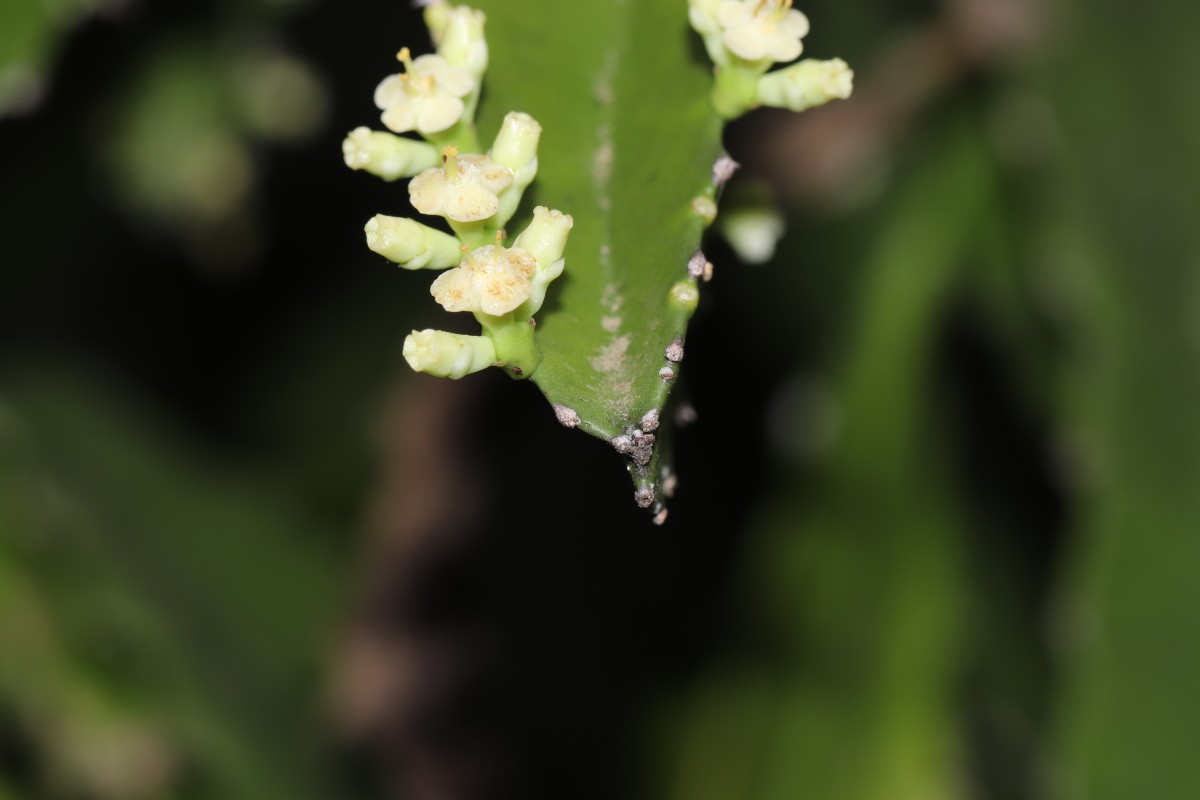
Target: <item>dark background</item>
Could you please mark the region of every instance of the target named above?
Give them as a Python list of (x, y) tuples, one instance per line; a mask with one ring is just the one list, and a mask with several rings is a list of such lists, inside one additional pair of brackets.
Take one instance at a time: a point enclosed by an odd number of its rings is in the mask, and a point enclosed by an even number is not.
[(1200, 634), (1193, 613), (1200, 484), (1195, 146), (1200, 111), (1184, 78), (1197, 72), (1186, 12), (1067, 2), (809, 3), (811, 55), (844, 57), (858, 72), (854, 99), (800, 115), (759, 112), (729, 127), (726, 146), (745, 166), (728, 199), (765, 192), (785, 209), (789, 228), (772, 263), (746, 266), (716, 237), (705, 250), (718, 266), (689, 336), (684, 398), (699, 417), (674, 437), (680, 488), (662, 529), (635, 507), (621, 462), (603, 443), (561, 429), (534, 387), (489, 372), (452, 383), (410, 374), (398, 353), (404, 334), (440, 318), (419, 287), (363, 247), (362, 222), (405, 207), (404, 189), (344, 168), (339, 147), (346, 130), (375, 121), (371, 92), (401, 45), (429, 48), (416, 12), (396, 2), (17, 3), (0, 12), (0, 776), (0, 798), (609, 797), (730, 798), (1179, 798), (1198, 791), (1191, 759)]

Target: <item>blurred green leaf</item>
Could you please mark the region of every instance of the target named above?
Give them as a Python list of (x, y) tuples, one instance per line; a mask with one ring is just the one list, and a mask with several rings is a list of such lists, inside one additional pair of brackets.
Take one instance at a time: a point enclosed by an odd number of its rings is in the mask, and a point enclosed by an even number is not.
[(737, 595), (746, 605), (740, 615), (755, 621), (740, 638), (749, 641), (697, 684), (685, 711), (672, 798), (811, 797), (839, 800), (963, 798), (966, 756), (956, 688), (963, 675), (964, 543), (957, 537), (965, 517), (959, 505), (941, 399), (929, 389), (947, 305), (995, 201), (991, 166), (977, 129), (959, 116), (930, 142), (889, 205), (891, 215), (863, 275), (840, 383), (842, 433), (829, 458), (817, 475), (786, 470), (772, 479), (773, 493), (757, 514)]
[[(48, 728), (38, 740), (59, 755), (50, 764), (90, 757), (86, 736), (98, 736), (112, 747), (125, 740), (128, 765), (113, 751), (103, 763), (132, 775), (154, 775), (149, 758), (170, 776), (172, 785), (200, 781), (201, 796), (322, 797), (320, 768), (313, 760), (317, 667), (336, 605), (335, 565), (298, 501), (273, 493), (267, 480), (248, 471), (234, 472), (179, 437), (138, 404), (95, 383), (43, 374), (5, 380), (5, 452), (23, 454), (5, 459), (6, 487), (23, 487), (0, 507), (0, 538), (11, 575), (0, 611), (34, 624), (19, 659), (5, 659), (0, 688), (11, 702), (36, 704), (24, 714), (24, 725), (69, 723), (69, 729)], [(92, 786), (99, 796), (126, 796)]]
[[(1074, 246), (1073, 274), (1081, 296), (1074, 306), (1074, 358), (1063, 372), (1061, 447), (1064, 476), (1075, 490), (1078, 509), (1068, 588), (1056, 613), (1055, 640), (1064, 657), (1057, 774), (1063, 797), (1103, 798), (1186, 797), (1200, 793), (1192, 745), (1200, 736), (1200, 706), (1192, 689), (1200, 667), (1200, 625), (1193, 611), (1200, 597), (1192, 571), (1200, 561), (1200, 420), (1200, 372), (1197, 368), (1200, 253), (1194, 222), (1200, 209), (1195, 190), (1200, 169), (1194, 143), (1200, 134), (1200, 113), (1176, 79), (1200, 67), (1194, 48), (1185, 45), (1184, 19), (1172, 11), (1150, 9), (1129, 26), (1120, 23), (1116, 3), (1106, 2), (1080, 19), (1075, 38), (1056, 54), (1048, 82), (1067, 144), (1063, 154), (1074, 188), (1057, 195), (1072, 226), (1058, 236)], [(1136, 58), (1112, 59), (1117, 50), (1138, 53)]]

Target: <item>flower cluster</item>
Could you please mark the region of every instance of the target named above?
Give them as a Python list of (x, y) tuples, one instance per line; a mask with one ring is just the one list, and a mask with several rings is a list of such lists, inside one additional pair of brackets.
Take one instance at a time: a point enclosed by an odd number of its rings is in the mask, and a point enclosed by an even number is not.
[(717, 70), (712, 100), (719, 114), (731, 119), (758, 105), (770, 105), (798, 111), (836, 99), (849, 97), (852, 87), (853, 74), (844, 61), (835, 59), (829, 61), (805, 60), (777, 72), (765, 74), (774, 64), (794, 61), (803, 51), (802, 39), (809, 33), (809, 21), (805, 15), (792, 7), (792, 0), (689, 0), (689, 19), (693, 28), (703, 37), (706, 49)]
[[(493, 365), (506, 367), (516, 377), (528, 377), (538, 365), (539, 355), (534, 336), (533, 316), (541, 308), (549, 284), (564, 271), (563, 251), (574, 220), (569, 215), (543, 207), (535, 208), (532, 219), (511, 245), (505, 247), (506, 227), (537, 172), (541, 125), (529, 115), (515, 111), (506, 116), (489, 151), (481, 153), (473, 119), (488, 58), (483, 11), (436, 1), (424, 13), (438, 52), (413, 58), (406, 47), (398, 53), (404, 71), (384, 78), (374, 93), (387, 132), (358, 127), (347, 136), (342, 146), (346, 164), (390, 181), (409, 177), (410, 203), (422, 214), (443, 217), (452, 234), (404, 217), (377, 215), (365, 225), (368, 248), (405, 268), (446, 270), (433, 281), (430, 294), (449, 312), (471, 312), (482, 326), (481, 336), (471, 336), (434, 330), (414, 331), (404, 341), (403, 356), (414, 370), (456, 379)], [(424, 141), (397, 135), (416, 132)]]

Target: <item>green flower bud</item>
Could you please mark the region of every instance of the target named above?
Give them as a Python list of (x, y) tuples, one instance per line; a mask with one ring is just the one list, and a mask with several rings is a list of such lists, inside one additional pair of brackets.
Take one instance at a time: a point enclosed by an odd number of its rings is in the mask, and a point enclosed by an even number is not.
[(500, 196), (499, 208), (492, 226), (500, 229), (511, 219), (518, 207), (525, 189), (533, 182), (538, 170), (537, 150), (542, 129), (539, 123), (530, 115), (518, 112), (510, 112), (505, 117), (489, 154), (492, 161), (512, 169), (513, 182)]
[(402, 352), (406, 361), (414, 371), (455, 379), (481, 370), (497, 362), (495, 347), (491, 339), (484, 336), (472, 336), (429, 329), (414, 331), (405, 339)]
[(537, 151), (542, 129), (539, 123), (530, 115), (519, 112), (509, 112), (505, 117), (489, 154), (492, 160), (513, 170), (514, 174), (518, 174), (532, 163), (536, 165)]
[(516, 240), (514, 246), (521, 247), (536, 259), (539, 270), (545, 270), (562, 257), (570, 230), (573, 226), (573, 218), (567, 214), (540, 206), (534, 209), (534, 218)]
[(437, 148), (427, 143), (397, 136), (388, 132), (372, 131), (365, 127), (359, 127), (349, 133), (343, 142), (343, 152), (346, 165), (355, 170), (362, 170), (389, 181), (413, 176), (426, 169), (436, 167), (440, 160)]
[[(481, 79), (486, 70), (488, 62), (488, 49), (484, 35), (484, 25), (486, 18), (484, 12), (464, 6), (458, 6), (443, 12), (436, 12), (444, 15), (444, 24), (438, 37), (438, 53), (452, 66), (465, 68), (477, 81)], [(436, 20), (440, 25), (443, 20)]]
[(435, 47), (441, 43), (452, 12), (452, 8), (449, 3), (444, 0), (418, 0), (419, 4), (426, 6), (423, 15), (424, 21), (430, 33), (431, 39)]
[(458, 264), (462, 256), (461, 245), (455, 237), (420, 224), (411, 219), (377, 215), (364, 225), (368, 248), (407, 269), (444, 269)]
[(758, 82), (758, 97), (761, 104), (799, 111), (821, 105), (834, 99), (844, 99), (850, 96), (853, 86), (853, 73), (842, 59), (823, 60), (805, 59), (787, 68), (762, 76)]

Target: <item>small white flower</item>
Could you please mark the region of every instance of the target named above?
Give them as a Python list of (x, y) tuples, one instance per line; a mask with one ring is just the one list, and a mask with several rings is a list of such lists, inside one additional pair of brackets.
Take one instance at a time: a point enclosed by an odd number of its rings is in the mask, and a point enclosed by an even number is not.
[(802, 50), (801, 39), (809, 32), (809, 21), (802, 12), (791, 8), (793, 0), (723, 0), (716, 9), (715, 18), (723, 32), (723, 42), (732, 53), (748, 62), (768, 59), (778, 62), (788, 62), (799, 56)]
[(405, 47), (397, 56), (405, 65), (406, 71), (386, 77), (375, 90), (374, 103), (383, 110), (382, 121), (392, 132), (401, 133), (414, 130), (424, 135), (440, 132), (454, 125), (463, 115), (465, 108), (463, 98), (476, 89), (476, 81), (466, 69), (451, 66), (442, 57), (435, 55), (423, 55), (414, 60)]
[(521, 247), (506, 248), (499, 245), (489, 245), (477, 249), (467, 255), (458, 267), (442, 274), (431, 285), (431, 294), (448, 311), (466, 311), (501, 316), (517, 308), (532, 295), (532, 279), (537, 269), (537, 260)]
[(443, 151), (444, 167), (424, 170), (410, 182), (409, 191), (412, 205), (423, 214), (444, 216), (458, 222), (471, 222), (491, 218), (499, 207), (499, 194), (513, 182), (512, 170), (494, 162), (484, 155), (458, 155), (456, 147), (448, 147)]

